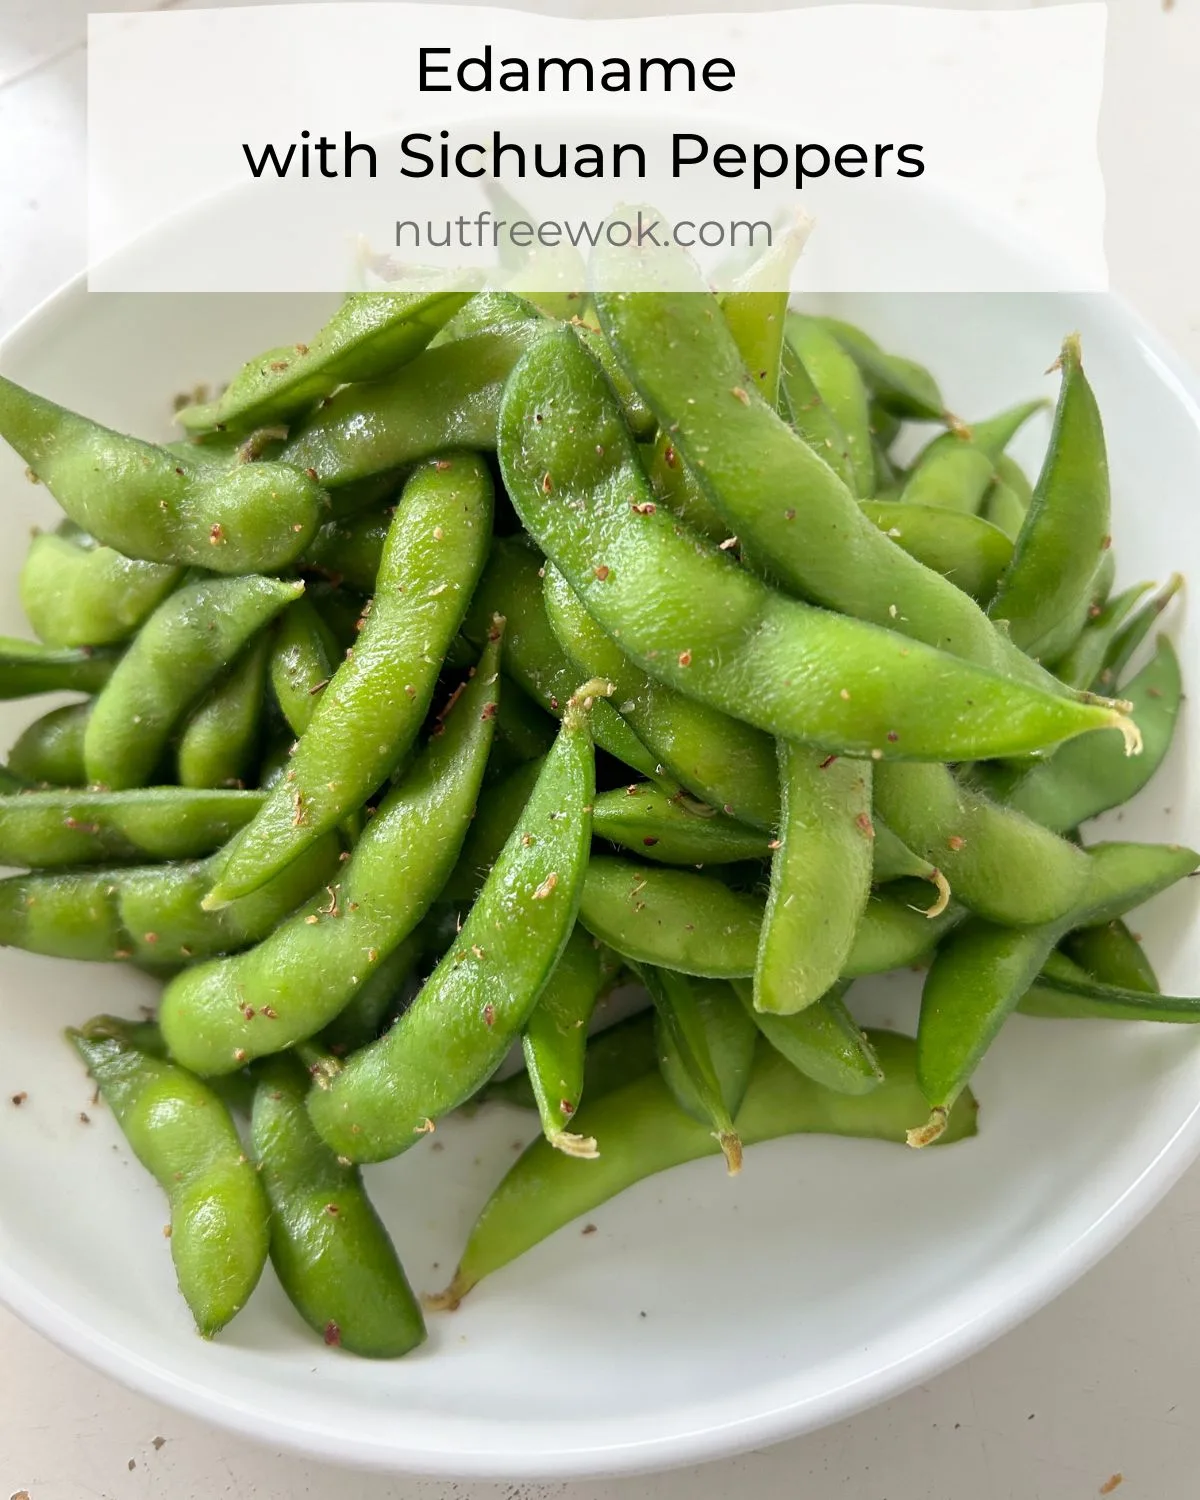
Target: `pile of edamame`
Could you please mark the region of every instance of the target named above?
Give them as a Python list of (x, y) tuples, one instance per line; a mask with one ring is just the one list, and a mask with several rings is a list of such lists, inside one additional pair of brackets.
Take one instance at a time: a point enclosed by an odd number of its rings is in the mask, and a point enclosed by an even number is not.
[[(0, 862), (23, 871), (0, 881), (0, 942), (60, 958), (135, 964), (163, 981), (156, 1021), (99, 1017), (68, 1034), (129, 1142), (170, 1199), (169, 1250), (198, 1330), (211, 1337), (246, 1303), (269, 1257), (296, 1310), (331, 1345), (375, 1358), (402, 1355), (426, 1337), (423, 1314), (358, 1171), (417, 1145), (466, 1102), (501, 1098), (537, 1111), (542, 1130), (484, 1205), (450, 1286), (425, 1305), (451, 1307), (480, 1279), (640, 1178), (709, 1154), (737, 1172), (752, 1143), (806, 1131), (942, 1146), (976, 1132), (972, 1072), (1010, 1014), (1194, 1021), (1200, 1000), (1164, 996), (1123, 916), (1200, 863), (1181, 846), (1085, 841), (1079, 825), (1142, 789), (1166, 754), (1182, 698), (1177, 658), (1153, 627), (1179, 582), (1115, 591), (1104, 433), (1075, 336), (1063, 342), (1053, 431), (1035, 484), (1006, 451), (1040, 400), (969, 423), (948, 414), (933, 374), (843, 322), (796, 311), (752, 277), (721, 299), (704, 288), (521, 298), (508, 292), (355, 293), (314, 337), (255, 357), (213, 401), (182, 408), (183, 439), (161, 447), (113, 432), (0, 378), (0, 431), (66, 514), (28, 550), (21, 594), (37, 642), (0, 641), (0, 694), (69, 692), (77, 698), (30, 723), (10, 751), (0, 802)], [(926, 969), (917, 1038), (862, 1030), (853, 1017), (854, 979), (912, 965)], [(595, 1030), (598, 1001), (634, 980), (646, 1008)], [(524, 1068), (495, 1081), (516, 1043)]]

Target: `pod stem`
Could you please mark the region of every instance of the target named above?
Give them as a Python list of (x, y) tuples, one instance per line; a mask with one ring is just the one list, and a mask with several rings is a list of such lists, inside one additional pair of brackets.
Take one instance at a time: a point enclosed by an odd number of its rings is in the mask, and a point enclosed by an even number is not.
[(946, 1108), (938, 1106), (933, 1108), (926, 1123), (919, 1127), (906, 1131), (906, 1141), (909, 1146), (918, 1149), (926, 1147), (937, 1141), (947, 1128), (949, 1113)]
[(459, 1269), (455, 1274), (450, 1283), (443, 1291), (435, 1293), (422, 1293), (420, 1299), (423, 1307), (429, 1312), (452, 1312), (458, 1309), (463, 1297), (471, 1290), (474, 1283), (467, 1280)]
[(570, 1156), (582, 1159), (597, 1159), (600, 1155), (595, 1138), (564, 1131), (554, 1131), (546, 1136), (548, 1144)]
[(947, 909), (951, 896), (951, 885), (940, 869), (934, 867), (932, 873), (928, 878), (938, 891), (938, 897), (934, 904), (924, 912), (928, 920), (939, 916)]
[(576, 729), (584, 722), (596, 699), (610, 697), (614, 691), (614, 684), (605, 678), (595, 677), (583, 683), (571, 696), (566, 705), (563, 722), (568, 729)]
[(723, 1130), (714, 1133), (714, 1137), (717, 1141), (725, 1158), (728, 1175), (733, 1176), (739, 1174), (742, 1167), (743, 1157), (743, 1145), (740, 1136), (734, 1130)]

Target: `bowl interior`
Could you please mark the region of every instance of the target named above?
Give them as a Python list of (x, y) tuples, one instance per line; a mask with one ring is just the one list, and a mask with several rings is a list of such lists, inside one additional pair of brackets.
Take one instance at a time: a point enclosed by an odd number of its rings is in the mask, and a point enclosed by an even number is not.
[[(457, 1314), (432, 1317), (427, 1347), (399, 1364), (363, 1363), (321, 1347), (290, 1309), (269, 1271), (248, 1310), (212, 1345), (198, 1340), (174, 1286), (160, 1193), (134, 1161), (59, 1032), (101, 1008), (127, 1012), (154, 1001), (154, 984), (135, 974), (6, 952), (0, 960), (0, 1296), (55, 1340), (140, 1388), (274, 1443), (377, 1466), (457, 1474), (567, 1477), (684, 1462), (775, 1439), (840, 1417), (950, 1363), (1037, 1305), (1109, 1247), (1169, 1184), (1196, 1151), (1200, 1031), (1014, 1019), (978, 1073), (982, 1134), (968, 1144), (920, 1155), (882, 1144), (797, 1138), (754, 1148), (736, 1181), (709, 1160), (644, 1183), (594, 1215), (595, 1234), (573, 1224), (477, 1289)], [(965, 296), (838, 297), (835, 308), (938, 371), (951, 406), (969, 418), (1056, 383), (1045, 371), (1065, 332), (1078, 327), (1109, 431), (1121, 579), (1160, 578), (1197, 560), (1200, 427), (1187, 383), (1129, 315), (1107, 297)], [(329, 305), (321, 298), (90, 297), (76, 287), (42, 310), (4, 349), (4, 372), (114, 425), (165, 436), (174, 392), (226, 376), (248, 355), (313, 331)], [(418, 1289), (443, 1286), (479, 1205), (535, 1127), (524, 1113), (492, 1105), (469, 1120), (451, 1120), (400, 1161), (369, 1170), (367, 1181)], [(1200, 816), (1189, 769), (1198, 745), (1195, 717), (1186, 712), (1170, 760), (1135, 805), (1103, 822), (1107, 836), (1200, 841)], [(1200, 968), (1196, 886), (1182, 885), (1136, 919), (1166, 988), (1187, 990)], [(16, 594), (26, 528), (54, 522), (54, 504), (4, 451), (0, 471), (13, 543), (0, 560), (0, 631), (27, 634)], [(852, 999), (862, 1018), (912, 1028), (917, 981), (906, 975), (857, 986)], [(1199, 660), (1196, 617), (1177, 604), (1169, 622), (1186, 664)], [(0, 706), (4, 745), (44, 704)], [(1048, 427), (1024, 435), (1021, 456), (1035, 464)]]

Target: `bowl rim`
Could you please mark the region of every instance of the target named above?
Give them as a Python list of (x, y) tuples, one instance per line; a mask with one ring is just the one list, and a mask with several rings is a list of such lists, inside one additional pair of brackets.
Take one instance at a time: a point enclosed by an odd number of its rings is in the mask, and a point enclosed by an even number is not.
[[(870, 1371), (821, 1394), (777, 1403), (758, 1413), (655, 1437), (616, 1442), (562, 1443), (523, 1454), (506, 1449), (457, 1451), (450, 1441), (421, 1447), (383, 1435), (373, 1442), (287, 1418), (283, 1407), (248, 1408), (183, 1374), (154, 1363), (92, 1329), (0, 1258), (0, 1304), (55, 1346), (134, 1391), (257, 1443), (358, 1470), (482, 1481), (564, 1481), (643, 1474), (730, 1457), (799, 1437), (852, 1417), (950, 1369), (1020, 1324), (1066, 1289), (1116, 1247), (1165, 1196), (1200, 1154), (1200, 1104), (1200, 1098), (1138, 1175), (1103, 1212), (1052, 1259), (1009, 1280), (1000, 1299), (883, 1368)], [(1117, 293), (1061, 293), (1102, 302), (1120, 334), (1142, 348), (1200, 428), (1200, 379), (1157, 331)], [(83, 271), (45, 297), (0, 340), (0, 363), (36, 340), (90, 294)], [(139, 295), (134, 293), (96, 293), (104, 298)]]

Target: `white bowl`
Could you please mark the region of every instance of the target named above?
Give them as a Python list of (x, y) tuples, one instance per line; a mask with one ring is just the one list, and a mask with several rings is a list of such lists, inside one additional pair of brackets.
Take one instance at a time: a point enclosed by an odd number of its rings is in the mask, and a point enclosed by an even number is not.
[[(153, 985), (136, 974), (5, 953), (0, 964), (0, 1296), (37, 1330), (135, 1388), (270, 1444), (365, 1466), (448, 1475), (556, 1479), (666, 1467), (763, 1445), (832, 1422), (945, 1369), (1030, 1313), (1107, 1252), (1165, 1192), (1200, 1148), (1200, 1030), (1014, 1019), (978, 1072), (982, 1134), (972, 1142), (920, 1154), (884, 1144), (801, 1138), (755, 1147), (737, 1181), (707, 1160), (646, 1182), (594, 1214), (595, 1234), (573, 1224), (479, 1287), (456, 1314), (431, 1317), (428, 1346), (392, 1365), (359, 1361), (321, 1346), (293, 1314), (269, 1270), (247, 1311), (213, 1344), (201, 1342), (175, 1289), (160, 1193), (131, 1156), (60, 1034), (64, 1024), (153, 1001)], [(838, 308), (938, 371), (953, 408), (973, 416), (1056, 382), (1043, 376), (1065, 331), (1078, 327), (1108, 425), (1116, 500), (1115, 534), (1123, 579), (1160, 577), (1197, 561), (1200, 422), (1190, 378), (1137, 320), (1107, 297), (841, 298)], [(247, 356), (315, 329), (324, 305), (300, 298), (90, 297), (74, 284), (31, 317), (4, 348), (5, 373), (108, 422), (151, 434), (167, 431), (171, 393), (228, 374)], [(367, 1171), (368, 1182), (418, 1288), (444, 1285), (477, 1209), (535, 1126), (527, 1115), (498, 1106), (447, 1124), (398, 1162)], [(1188, 777), (1199, 731), (1186, 713), (1172, 755), (1148, 792), (1110, 825), (1115, 835), (1200, 842), (1200, 816)], [(1136, 919), (1167, 988), (1194, 988), (1200, 963), (1195, 885), (1181, 885)], [(0, 564), (0, 629), (23, 633), (15, 589), (27, 525), (53, 519), (53, 505), (7, 454), (0, 461), (12, 542)], [(908, 975), (855, 988), (862, 1016), (912, 1027), (916, 984)], [(1197, 670), (1197, 621), (1172, 620), (1186, 666)], [(3, 706), (9, 736), (42, 704)]]

